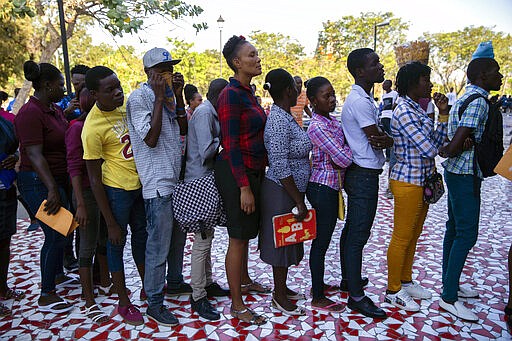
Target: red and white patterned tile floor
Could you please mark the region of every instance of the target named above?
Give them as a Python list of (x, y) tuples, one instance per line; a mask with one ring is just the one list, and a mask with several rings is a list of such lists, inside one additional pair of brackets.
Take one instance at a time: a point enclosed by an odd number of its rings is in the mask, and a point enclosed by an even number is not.
[[(69, 339), (116, 340), (148, 339), (197, 340), (320, 340), (374, 340), (416, 339), (421, 340), (462, 339), (488, 340), (493, 339), (511, 339), (502, 316), (507, 296), (507, 253), (512, 240), (512, 183), (498, 176), (484, 182), (479, 241), (469, 255), (462, 281), (476, 287), (480, 293), (480, 299), (467, 300), (467, 304), (476, 311), (480, 319), (478, 323), (467, 323), (456, 319), (446, 312), (439, 311), (438, 304), (441, 280), (442, 241), (446, 216), (446, 196), (430, 209), (423, 233), (419, 241), (414, 271), (415, 278), (434, 293), (433, 299), (421, 301), (421, 313), (409, 313), (393, 308), (388, 304), (380, 303), (390, 313), (387, 320), (379, 322), (347, 310), (337, 316), (311, 311), (309, 301), (298, 302), (308, 308), (307, 316), (295, 318), (285, 316), (270, 307), (271, 296), (248, 295), (246, 300), (251, 307), (270, 318), (270, 322), (260, 327), (250, 326), (231, 318), (229, 311), (229, 298), (218, 299), (214, 303), (222, 313), (221, 321), (207, 322), (191, 311), (187, 296), (165, 300), (180, 319), (181, 325), (175, 328), (162, 327), (146, 319), (145, 325), (134, 327), (123, 323), (115, 313), (116, 299), (97, 297), (103, 310), (112, 315), (112, 320), (100, 326), (94, 325), (80, 313), (80, 291), (78, 287), (61, 290), (59, 294), (75, 303), (75, 309), (68, 315), (43, 314), (37, 310), (37, 301), (39, 290), (39, 252), (43, 238), (43, 232), (27, 233), (27, 220), (18, 220), (18, 233), (13, 237), (9, 284), (26, 291), (27, 297), (20, 302), (6, 301), (13, 311), (13, 317), (0, 319), (0, 340), (46, 340)], [(387, 278), (386, 253), (392, 228), (393, 202), (382, 195), (386, 183), (384, 174), (381, 178), (381, 195), (371, 238), (364, 252), (364, 272), (371, 280), (366, 292), (375, 301), (383, 302)], [(344, 223), (339, 222), (328, 252), (325, 278), (327, 283), (338, 284), (340, 277), (338, 242)], [(214, 279), (225, 286), (224, 258), (227, 246), (226, 230), (218, 228), (213, 249)], [(289, 283), (292, 288), (308, 294), (310, 287), (308, 257), (309, 243), (306, 243), (306, 257), (299, 266), (290, 268)], [(250, 251), (250, 273), (253, 279), (265, 284), (272, 284), (271, 267), (259, 260), (256, 243), (252, 241)], [(125, 253), (127, 284), (131, 291), (133, 302), (145, 311), (147, 305), (138, 299), (141, 286), (128, 246)], [(185, 279), (189, 280), (191, 240), (187, 241), (184, 269)], [(333, 291), (332, 298), (346, 302), (346, 294)]]

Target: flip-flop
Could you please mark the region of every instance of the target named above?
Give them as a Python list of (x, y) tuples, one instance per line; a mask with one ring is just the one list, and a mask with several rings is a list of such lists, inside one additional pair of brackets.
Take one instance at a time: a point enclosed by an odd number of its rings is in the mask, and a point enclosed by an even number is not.
[[(98, 306), (99, 305), (95, 304), (90, 307), (88, 307), (84, 306), (82, 312), (86, 317), (90, 319), (95, 323), (99, 325), (101, 325), (101, 324), (109, 321), (109, 316), (102, 311)], [(101, 322), (99, 320), (103, 318), (107, 319)]]
[(257, 282), (254, 281), (248, 284), (242, 284), (241, 286), (241, 290), (242, 294), (248, 294), (252, 293), (259, 294), (270, 294), (272, 291), (272, 289), (261, 284)]
[[(40, 305), (38, 304), (39, 311), (43, 312), (47, 312), (57, 314), (67, 313), (69, 311), (73, 309), (73, 305), (70, 304), (64, 300), (54, 302), (47, 305)], [(55, 308), (60, 305), (63, 308)]]
[(273, 297), (272, 299), (271, 306), (276, 309), (280, 311), (284, 314), (290, 316), (302, 316), (306, 315), (306, 312), (304, 308), (298, 306), (293, 310), (287, 310), (282, 307)]
[[(338, 313), (342, 312), (345, 308), (345, 306), (341, 304), (335, 302), (333, 303), (323, 307), (320, 307), (312, 305), (311, 306), (313, 310), (322, 311), (333, 313)], [(337, 306), (340, 306), (342, 309), (338, 311), (331, 309)]]
[(76, 278), (64, 275), (63, 277), (62, 275), (63, 280), (55, 285), (57, 287), (61, 287), (70, 285), (80, 285), (80, 281), (77, 279)]

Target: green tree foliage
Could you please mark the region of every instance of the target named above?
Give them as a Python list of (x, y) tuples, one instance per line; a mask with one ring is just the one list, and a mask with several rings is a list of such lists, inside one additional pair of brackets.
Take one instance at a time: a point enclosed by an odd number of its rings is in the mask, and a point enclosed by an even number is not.
[[(196, 17), (203, 11), (201, 7), (189, 4), (180, 0), (63, 0), (66, 24), (66, 36), (69, 40), (73, 35), (75, 26), (85, 19), (100, 25), (113, 35), (121, 36), (126, 33), (135, 34), (145, 28), (144, 20), (153, 15), (159, 15), (170, 22), (182, 19), (186, 17)], [(38, 45), (40, 53), (35, 56), (38, 61), (48, 62), (61, 44), (57, 4), (56, 0), (13, 0), (13, 7), (12, 14), (21, 17), (35, 13), (37, 14), (33, 23), (34, 27), (38, 30)], [(19, 95), (21, 100), (17, 102), (13, 111), (17, 112), (27, 96), (30, 89), (30, 84), (25, 82)], [(208, 26), (204, 23), (194, 24), (196, 30), (204, 29)]]
[[(185, 82), (196, 86), (203, 95), (206, 94), (209, 84), (212, 80), (219, 77), (219, 59), (218, 51), (212, 50), (208, 50), (201, 52), (193, 51), (194, 43), (188, 43), (182, 40), (170, 38), (168, 38), (170, 45), (168, 48), (173, 58), (183, 60), (174, 67), (175, 71), (182, 73), (184, 77)], [(223, 78), (229, 77), (229, 73), (224, 67)]]
[[(23, 12), (16, 14), (16, 8), (12, 1), (4, 0), (0, 0), (0, 36), (2, 37), (0, 40), (0, 88), (5, 89), (9, 87), (9, 93), (12, 89), (9, 83), (9, 78), (12, 77), (20, 76), (22, 70), (21, 66), (25, 60), (29, 58), (30, 54), (28, 53), (31, 31), (30, 20), (28, 16), (31, 12), (27, 13)], [(14, 21), (13, 18), (18, 15), (24, 17)]]
[(454, 32), (440, 33), (425, 33), (425, 39), (430, 42), (431, 51), (429, 64), (432, 68), (435, 75), (441, 82), (441, 90), (447, 92), (452, 85), (459, 94), (466, 84), (466, 79), (465, 72), (470, 61), (473, 53), (480, 42), (492, 40), (495, 54), (495, 58), (499, 63), (501, 67), (501, 71), (505, 77), (502, 92), (510, 91), (512, 78), (512, 35), (501, 32), (496, 32), (490, 27), (484, 27), (482, 26), (476, 27), (471, 26)]
[[(342, 99), (349, 93), (353, 79), (346, 67), (347, 56), (354, 49), (366, 47), (373, 48), (374, 40), (374, 25), (389, 21), (389, 25), (377, 28), (377, 52), (386, 71), (386, 78), (394, 80), (398, 69), (394, 56), (393, 47), (404, 42), (409, 25), (400, 18), (395, 18), (392, 12), (380, 13), (366, 12), (357, 17), (350, 15), (335, 21), (328, 21), (323, 23), (323, 29), (319, 34), (315, 57), (320, 66), (320, 72), (329, 79)], [(380, 94), (381, 90), (377, 86), (376, 93)]]

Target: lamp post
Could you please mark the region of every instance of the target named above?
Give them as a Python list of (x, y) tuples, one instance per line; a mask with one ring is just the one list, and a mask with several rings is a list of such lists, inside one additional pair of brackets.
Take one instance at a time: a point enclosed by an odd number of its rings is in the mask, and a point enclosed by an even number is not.
[(221, 15), (219, 15), (219, 17), (217, 20), (218, 25), (219, 29), (219, 55), (220, 73), (220, 77), (222, 77), (222, 31), (224, 24), (225, 20), (223, 19)]
[(67, 40), (64, 11), (63, 0), (58, 0), (59, 19), (61, 34), (62, 49), (63, 55), (65, 73), (66, 83), (67, 95), (71, 94), (72, 91), (71, 86), (71, 81), (69, 61), (68, 53)]
[(376, 53), (377, 36), (377, 27), (381, 27), (389, 25), (391, 23), (388, 21), (384, 21), (386, 22), (377, 23), (379, 24), (374, 24), (374, 40), (373, 49)]

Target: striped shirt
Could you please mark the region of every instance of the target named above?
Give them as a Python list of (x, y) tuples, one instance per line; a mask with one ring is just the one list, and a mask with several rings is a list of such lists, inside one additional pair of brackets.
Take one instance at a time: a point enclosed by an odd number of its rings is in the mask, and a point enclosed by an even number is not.
[(341, 167), (341, 179), (343, 180), (346, 168), (352, 164), (352, 152), (345, 139), (341, 124), (339, 121), (331, 117), (327, 118), (314, 112), (307, 132), (313, 146), (311, 159), (312, 161), (312, 173), (309, 181), (325, 185), (330, 187), (335, 190), (339, 190), (340, 186), (338, 179), (338, 170), (332, 166), (331, 160), (337, 165)]
[(245, 171), (246, 168), (257, 170), (263, 170), (266, 164), (266, 153), (264, 143), (264, 130), (266, 119), (266, 115), (263, 109), (258, 103), (256, 98), (250, 88), (243, 85), (234, 78), (230, 78), (230, 82), (223, 90), (218, 98), (217, 109), (221, 131), (221, 142), (222, 150), (218, 158), (228, 161), (238, 187), (249, 186), (249, 181)]
[[(476, 143), (480, 142), (484, 130), (488, 115), (489, 108), (487, 103), (484, 98), (477, 98), (468, 105), (461, 118), (459, 123), (458, 111), (463, 102), (471, 95), (477, 93), (487, 98), (489, 94), (483, 89), (475, 85), (470, 85), (466, 87), (466, 93), (458, 99), (450, 112), (448, 127), (448, 138), (451, 140), (454, 136), (456, 131), (459, 126), (465, 127), (473, 129), (473, 133)], [(443, 164), (445, 170), (455, 174), (473, 174), (474, 146), (470, 150), (464, 151), (458, 156), (447, 159)], [(483, 178), (481, 171), (477, 165), (478, 177)]]
[(438, 123), (434, 130), (434, 124), (420, 105), (408, 97), (405, 97), (395, 109), (392, 115), (391, 122), (391, 132), (394, 142), (393, 150), (397, 160), (397, 162), (392, 169), (390, 178), (395, 180), (423, 186), (426, 179), (435, 172), (435, 158), (438, 153), (438, 149), (442, 146), (447, 134), (447, 127), (446, 123)]

